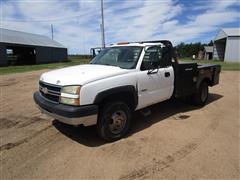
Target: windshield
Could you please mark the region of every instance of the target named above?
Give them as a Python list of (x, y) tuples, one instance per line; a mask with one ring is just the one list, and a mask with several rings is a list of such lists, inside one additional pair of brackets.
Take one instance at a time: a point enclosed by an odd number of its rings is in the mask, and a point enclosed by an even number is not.
[(101, 51), (90, 63), (93, 64), (107, 65), (116, 66), (125, 69), (132, 69), (136, 67), (138, 60), (142, 50), (142, 47), (135, 47), (129, 46), (126, 46), (122, 47), (115, 47), (107, 48)]

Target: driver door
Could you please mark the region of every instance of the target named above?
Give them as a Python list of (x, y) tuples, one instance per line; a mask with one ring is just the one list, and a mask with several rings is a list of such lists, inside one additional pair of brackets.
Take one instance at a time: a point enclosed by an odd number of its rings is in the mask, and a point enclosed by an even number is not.
[(162, 56), (161, 47), (159, 46), (154, 46), (147, 49), (149, 50), (146, 51), (142, 62), (141, 69), (137, 76), (138, 86), (138, 96), (139, 101), (137, 109), (140, 109), (156, 103), (160, 102), (169, 98), (169, 92), (166, 91), (166, 89), (169, 85), (168, 81), (168, 77), (166, 77), (166, 68), (164, 67), (160, 67), (160, 61)]

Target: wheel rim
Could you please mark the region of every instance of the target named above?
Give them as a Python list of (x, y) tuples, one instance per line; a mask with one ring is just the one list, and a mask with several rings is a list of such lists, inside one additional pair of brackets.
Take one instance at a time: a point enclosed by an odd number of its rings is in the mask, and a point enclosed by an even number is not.
[(202, 88), (201, 99), (202, 102), (206, 101), (208, 95), (208, 91), (207, 86), (205, 86)]
[(118, 134), (124, 129), (127, 119), (126, 113), (123, 111), (120, 110), (115, 112), (111, 115), (109, 125), (109, 130), (112, 132), (110, 133), (117, 134)]

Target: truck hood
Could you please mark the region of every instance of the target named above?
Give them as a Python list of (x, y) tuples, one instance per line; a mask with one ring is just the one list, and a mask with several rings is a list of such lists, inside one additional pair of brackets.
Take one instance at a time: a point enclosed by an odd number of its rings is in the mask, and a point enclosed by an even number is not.
[(50, 84), (55, 84), (63, 86), (66, 85), (83, 85), (88, 83), (94, 81), (110, 77), (127, 73), (132, 71), (133, 70), (122, 69), (118, 67), (103, 65), (99, 65), (89, 64), (87, 65), (80, 65), (59, 69), (44, 73), (40, 78), (40, 80)]

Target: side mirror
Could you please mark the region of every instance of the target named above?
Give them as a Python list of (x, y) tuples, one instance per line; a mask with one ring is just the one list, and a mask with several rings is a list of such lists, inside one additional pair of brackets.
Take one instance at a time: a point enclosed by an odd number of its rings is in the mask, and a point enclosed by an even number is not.
[(149, 75), (150, 74), (154, 74), (158, 73), (160, 67), (158, 62), (151, 62), (151, 67), (148, 71), (147, 74)]

